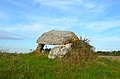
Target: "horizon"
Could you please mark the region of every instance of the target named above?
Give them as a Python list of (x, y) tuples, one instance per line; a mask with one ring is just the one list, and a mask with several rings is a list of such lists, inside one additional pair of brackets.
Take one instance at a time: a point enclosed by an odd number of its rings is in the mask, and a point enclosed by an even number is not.
[(45, 0), (32, 0), (28, 1), (22, 0), (0, 0), (0, 46), (0, 50), (6, 50), (23, 52), (30, 51), (30, 49), (34, 49), (33, 50), (37, 47), (37, 42), (36, 44), (37, 39), (41, 36), (42, 33), (52, 30), (56, 30), (71, 31), (75, 33), (78, 37), (81, 37), (90, 39), (90, 44), (96, 48), (96, 51), (107, 50), (107, 51), (116, 50), (120, 50), (120, 7), (119, 9), (120, 4), (120, 0), (114, 0), (116, 1), (110, 0), (103, 1), (95, 0)]

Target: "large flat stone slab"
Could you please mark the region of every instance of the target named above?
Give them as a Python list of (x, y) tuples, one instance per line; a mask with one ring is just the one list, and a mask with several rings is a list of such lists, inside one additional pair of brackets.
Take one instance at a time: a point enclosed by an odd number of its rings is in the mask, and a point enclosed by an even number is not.
[(72, 32), (68, 31), (64, 31), (52, 30), (53, 31), (46, 32), (41, 35), (42, 36), (38, 38), (37, 43), (45, 44), (56, 45), (63, 45), (69, 40), (79, 40), (79, 38)]

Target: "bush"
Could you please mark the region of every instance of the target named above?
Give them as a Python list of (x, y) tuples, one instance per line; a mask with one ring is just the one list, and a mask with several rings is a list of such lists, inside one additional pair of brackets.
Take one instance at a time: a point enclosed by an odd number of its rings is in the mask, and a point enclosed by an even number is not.
[(72, 67), (75, 68), (76, 66), (76, 68), (80, 66), (85, 64), (85, 63), (93, 60), (97, 57), (96, 56), (94, 52), (94, 47), (89, 44), (89, 40), (87, 39), (82, 39), (81, 37), (81, 39), (77, 41), (73, 41), (72, 44), (73, 42), (72, 47), (71, 51), (64, 57), (66, 58), (63, 58), (61, 64), (65, 66), (63, 67), (68, 67), (68, 68)]

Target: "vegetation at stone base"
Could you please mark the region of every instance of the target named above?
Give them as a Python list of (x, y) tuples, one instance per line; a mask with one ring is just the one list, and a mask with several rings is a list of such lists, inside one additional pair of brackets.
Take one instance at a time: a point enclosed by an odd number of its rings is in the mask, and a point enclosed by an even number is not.
[(68, 66), (64, 67), (59, 64), (56, 60), (52, 60), (45, 57), (40, 57), (39, 55), (33, 54), (23, 54), (5, 53), (0, 53), (0, 79), (119, 79), (120, 77), (120, 61), (110, 59), (100, 58), (96, 58), (96, 60), (91, 62), (90, 61), (85, 64), (81, 64), (78, 69), (78, 66), (77, 69), (74, 67), (72, 67), (72, 68)]
[(104, 55), (109, 56), (120, 56), (120, 51), (98, 51), (95, 53), (99, 55), (103, 55), (106, 56)]

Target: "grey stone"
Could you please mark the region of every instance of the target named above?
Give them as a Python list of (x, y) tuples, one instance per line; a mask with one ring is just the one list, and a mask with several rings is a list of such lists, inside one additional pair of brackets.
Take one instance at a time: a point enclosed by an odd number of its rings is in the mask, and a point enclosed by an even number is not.
[(40, 44), (38, 43), (44, 44), (57, 45), (63, 45), (69, 40), (79, 40), (79, 39), (73, 32), (67, 31), (63, 31), (51, 30), (53, 31), (46, 32), (41, 35), (42, 36), (38, 38), (37, 43)]
[(71, 49), (71, 47), (72, 43), (64, 45), (60, 45), (56, 46), (52, 49), (51, 50), (48, 56), (48, 58), (53, 59), (57, 58), (61, 58), (65, 56), (67, 52), (68, 53)]

